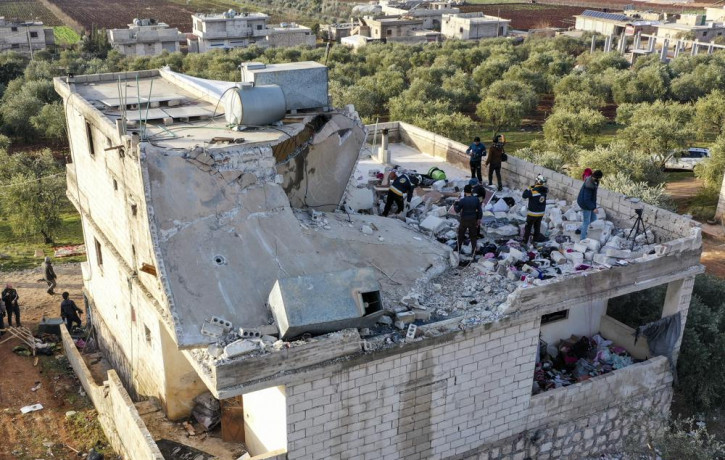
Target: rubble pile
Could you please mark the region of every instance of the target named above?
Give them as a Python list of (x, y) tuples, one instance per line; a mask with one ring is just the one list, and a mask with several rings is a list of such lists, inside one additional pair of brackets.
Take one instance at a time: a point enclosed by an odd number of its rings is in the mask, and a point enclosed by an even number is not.
[(558, 346), (547, 346), (546, 342), (540, 341), (539, 353), (535, 369), (532, 393), (537, 394), (552, 389), (584, 381), (596, 376), (608, 373), (614, 370), (629, 366), (635, 362), (625, 349), (618, 346), (598, 335), (592, 337), (581, 336), (583, 337), (572, 336), (568, 339), (561, 340)]

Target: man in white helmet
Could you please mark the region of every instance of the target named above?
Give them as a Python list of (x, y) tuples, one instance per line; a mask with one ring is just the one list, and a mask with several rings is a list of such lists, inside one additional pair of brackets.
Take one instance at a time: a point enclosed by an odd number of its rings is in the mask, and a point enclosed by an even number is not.
[(536, 179), (535, 184), (523, 192), (523, 198), (528, 200), (528, 209), (523, 241), (523, 245), (527, 245), (533, 228), (533, 242), (541, 237), (540, 228), (545, 212), (548, 189), (546, 185), (547, 180), (543, 175), (539, 174)]

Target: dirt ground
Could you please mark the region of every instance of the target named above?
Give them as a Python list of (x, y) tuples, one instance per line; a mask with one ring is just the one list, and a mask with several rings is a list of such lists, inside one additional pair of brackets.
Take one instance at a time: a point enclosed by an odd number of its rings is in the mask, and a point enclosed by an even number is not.
[[(100, 440), (99, 450), (109, 454), (107, 445), (96, 419), (96, 413), (89, 399), (84, 392), (63, 354), (58, 353), (54, 356), (38, 356), (38, 363), (34, 366), (34, 358), (18, 355), (11, 350), (21, 343), (15, 338), (0, 345), (0, 459), (64, 459), (79, 458), (77, 451), (85, 453)], [(0, 282), (3, 287), (8, 283), (12, 283), (19, 293), (21, 323), (34, 331), (43, 315), (50, 317), (59, 317), (60, 294), (52, 296), (46, 293), (47, 286), (38, 280), (43, 276), (39, 269), (0, 273)], [(67, 290), (79, 306), (83, 306), (81, 294), (82, 283), (80, 267), (77, 263), (54, 267), (58, 276), (58, 293)], [(43, 410), (21, 414), (20, 408), (35, 404), (42, 404)], [(70, 410), (76, 413), (66, 415)]]

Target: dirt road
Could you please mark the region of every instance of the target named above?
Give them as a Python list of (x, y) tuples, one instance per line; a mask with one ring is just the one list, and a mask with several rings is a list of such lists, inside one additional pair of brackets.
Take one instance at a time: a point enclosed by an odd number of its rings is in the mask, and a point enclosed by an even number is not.
[[(105, 439), (96, 420), (96, 413), (89, 399), (84, 393), (68, 362), (61, 353), (54, 356), (39, 356), (37, 366), (32, 357), (18, 355), (11, 350), (21, 343), (16, 339), (0, 344), (0, 440), (0, 460), (11, 459), (78, 459), (77, 451), (86, 452), (100, 440), (102, 450), (108, 452)], [(9, 282), (17, 289), (20, 300), (21, 323), (34, 331), (42, 316), (59, 317), (60, 295), (48, 296), (45, 283), (36, 281), (43, 276), (39, 269), (0, 273), (0, 282), (3, 287)], [(55, 266), (58, 277), (58, 293), (67, 290), (79, 306), (83, 306), (81, 294), (82, 282), (79, 263)], [(20, 407), (42, 403), (43, 410), (21, 414)], [(68, 411), (76, 412), (66, 417)]]

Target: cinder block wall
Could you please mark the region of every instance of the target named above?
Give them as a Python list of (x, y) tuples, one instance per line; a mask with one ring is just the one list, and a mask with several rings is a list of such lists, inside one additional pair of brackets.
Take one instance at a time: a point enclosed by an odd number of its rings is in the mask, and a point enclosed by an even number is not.
[(662, 425), (642, 426), (642, 408), (666, 415), (671, 398), (671, 376), (666, 358), (660, 357), (568, 387), (532, 396), (531, 391), (539, 327), (539, 320), (505, 325), (498, 330), (480, 328), (457, 334), (451, 343), (420, 342), (420, 348), (400, 354), (391, 353), (368, 362), (344, 365), (339, 371), (308, 375), (287, 386), (288, 430), (288, 458), (411, 459), (469, 458), (579, 458), (621, 448), (627, 435), (636, 440), (643, 436), (645, 428), (657, 429)]
[[(660, 241), (686, 239), (700, 240), (700, 232), (699, 225), (691, 220), (677, 214), (640, 202), (634, 202), (628, 197), (600, 188), (598, 195), (598, 202), (605, 210), (609, 218), (623, 228), (628, 228), (634, 223), (635, 209), (644, 208), (644, 223), (657, 234)], [(401, 142), (414, 147), (421, 151), (441, 158), (464, 169), (468, 169), (468, 157), (465, 153), (466, 145), (403, 122), (378, 123), (377, 146), (380, 142), (380, 130), (387, 128), (390, 133), (390, 142)], [(552, 197), (575, 202), (583, 181), (578, 180), (517, 158), (509, 153), (508, 161), (503, 164), (502, 177), (505, 184), (512, 188), (523, 189), (533, 184), (538, 174), (544, 174), (549, 179), (548, 184)], [(372, 141), (375, 125), (369, 125), (369, 141)]]
[(453, 341), (438, 343), (434, 340), (419, 342), (420, 348), (402, 353), (397, 348), (375, 360), (351, 365), (333, 373), (329, 371), (303, 377), (296, 383), (287, 385), (288, 458), (295, 459), (337, 458), (413, 459), (446, 458), (469, 451), (486, 443), (507, 438), (526, 429), (539, 328), (539, 320), (507, 325), (497, 330), (480, 328), (457, 334)]

